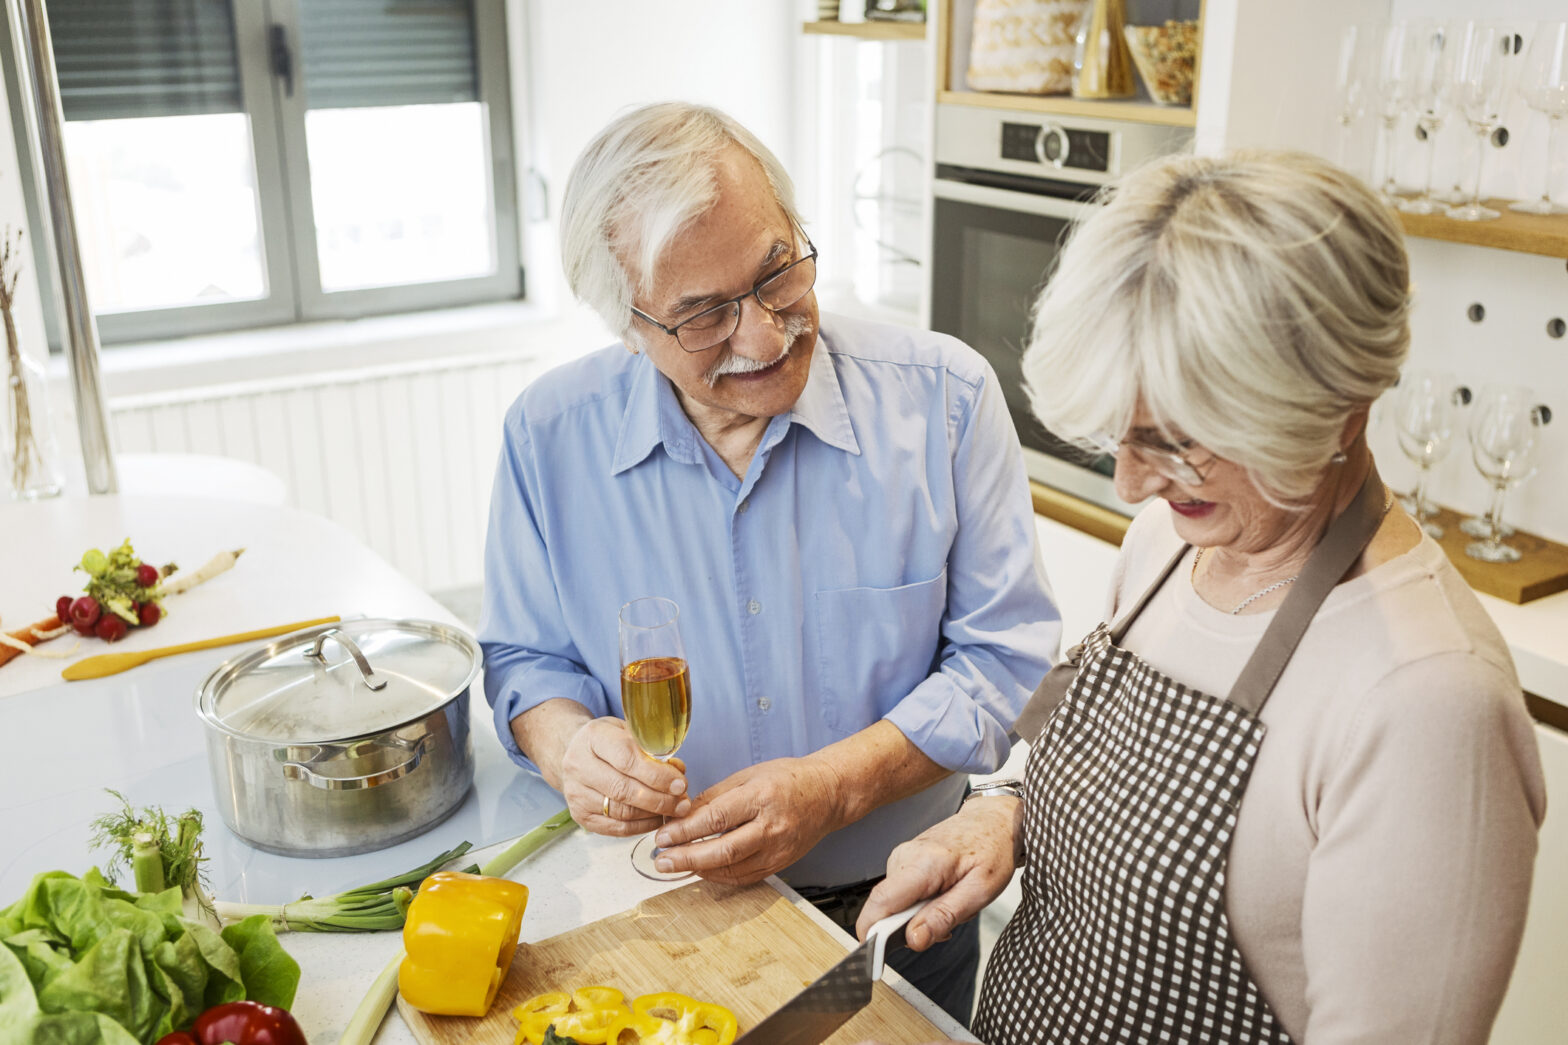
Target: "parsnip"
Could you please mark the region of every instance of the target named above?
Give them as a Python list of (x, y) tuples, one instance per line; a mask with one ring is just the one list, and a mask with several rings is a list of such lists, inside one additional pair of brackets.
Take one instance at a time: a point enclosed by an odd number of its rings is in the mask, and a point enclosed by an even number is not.
[(164, 595), (173, 595), (182, 593), (232, 568), (245, 549), (241, 548), (231, 551), (224, 551), (215, 555), (199, 569), (191, 572), (179, 572), (164, 580), (161, 585)]

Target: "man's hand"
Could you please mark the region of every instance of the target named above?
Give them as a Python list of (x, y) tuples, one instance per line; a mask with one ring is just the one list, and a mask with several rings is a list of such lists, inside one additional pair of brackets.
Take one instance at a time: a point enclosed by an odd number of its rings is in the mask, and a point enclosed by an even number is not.
[(688, 816), (666, 824), (655, 840), (664, 851), (657, 864), (662, 871), (694, 871), (707, 880), (730, 884), (749, 884), (785, 868), (800, 858), (827, 834), (843, 825), (842, 781), (825, 760), (807, 757), (770, 760), (739, 771), (699, 795)]
[(1015, 867), (1015, 840), (1021, 828), (1023, 803), (1019, 799), (997, 797), (969, 800), (959, 812), (892, 850), (886, 878), (873, 889), (855, 925), (860, 939), (881, 918), (903, 910), (919, 900), (932, 896), (932, 901), (906, 925), (905, 936), (908, 947), (919, 952), (947, 938), (956, 926), (975, 916), (1007, 887)]
[(693, 805), (685, 796), (684, 764), (677, 758), (663, 764), (644, 755), (631, 737), (623, 721), (612, 716), (588, 720), (570, 737), (560, 763), (560, 789), (574, 820), (590, 832), (622, 836), (642, 834), (659, 827), (663, 817), (686, 815)]

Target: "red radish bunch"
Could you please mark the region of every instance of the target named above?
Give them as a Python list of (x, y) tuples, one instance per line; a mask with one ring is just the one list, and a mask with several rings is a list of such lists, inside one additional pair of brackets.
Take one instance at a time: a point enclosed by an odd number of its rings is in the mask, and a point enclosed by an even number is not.
[(57, 600), (56, 611), (62, 624), (69, 624), (80, 634), (114, 642), (124, 638), (132, 627), (150, 627), (163, 617), (161, 583), (175, 568), (172, 563), (160, 569), (137, 558), (128, 541), (107, 555), (97, 549), (88, 550), (76, 568), (88, 574), (87, 594), (75, 597), (66, 594)]

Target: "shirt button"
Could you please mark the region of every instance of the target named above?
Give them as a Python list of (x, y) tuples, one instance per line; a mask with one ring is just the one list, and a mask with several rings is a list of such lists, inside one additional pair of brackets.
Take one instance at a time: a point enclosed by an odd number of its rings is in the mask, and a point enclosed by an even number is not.
[(757, 699), (756, 704), (757, 709), (762, 712), (766, 712), (770, 710), (771, 706), (771, 700), (766, 697), (761, 697)]
[(760, 602), (753, 599), (747, 603), (747, 610), (749, 614), (755, 615), (760, 613), (762, 608)]
[(749, 507), (749, 498), (748, 498), (741, 501), (737, 507), (737, 513), (742, 514), (746, 513)]

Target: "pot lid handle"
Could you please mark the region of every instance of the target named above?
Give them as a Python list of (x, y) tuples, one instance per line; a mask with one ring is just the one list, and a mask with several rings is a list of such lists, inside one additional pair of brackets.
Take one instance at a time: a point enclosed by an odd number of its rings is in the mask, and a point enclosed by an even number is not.
[(335, 627), (326, 629), (317, 635), (309, 649), (305, 651), (304, 657), (327, 663), (323, 648), (327, 639), (332, 638), (349, 653), (357, 666), (368, 688), (374, 691), (379, 691), (387, 686), (387, 681), (376, 675), (368, 660), (355, 643), (340, 629)]

